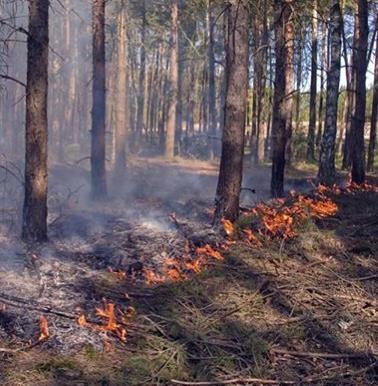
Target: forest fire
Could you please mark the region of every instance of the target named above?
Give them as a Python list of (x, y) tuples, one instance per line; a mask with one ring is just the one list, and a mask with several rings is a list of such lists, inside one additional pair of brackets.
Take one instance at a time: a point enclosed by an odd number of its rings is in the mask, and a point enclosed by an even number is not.
[(214, 259), (219, 261), (225, 259), (220, 252), (216, 250), (207, 243), (204, 247), (198, 247), (195, 251), (196, 256), (194, 258), (187, 254), (181, 259), (173, 258), (168, 258), (163, 261), (162, 268), (158, 273), (154, 269), (145, 268), (143, 271), (143, 275), (145, 280), (148, 285), (155, 285), (171, 281), (172, 282), (184, 281), (189, 279), (189, 273), (200, 273), (209, 263), (209, 259)]
[[(328, 217), (334, 215), (338, 209), (336, 204), (329, 198), (324, 195), (329, 189), (322, 186), (317, 191), (316, 198), (307, 197), (293, 193), (287, 200), (280, 199), (272, 201), (268, 203), (261, 203), (250, 210), (246, 217), (251, 217), (254, 224), (254, 230), (247, 226), (242, 231), (248, 242), (257, 246), (261, 246), (261, 239), (266, 238), (270, 239), (280, 237), (284, 239), (289, 239), (297, 236), (296, 227), (302, 222), (310, 218), (317, 219)], [(237, 231), (227, 222), (223, 222), (224, 229), (227, 235), (233, 235)]]
[(125, 313), (118, 311), (122, 317), (122, 323), (118, 323), (116, 315), (116, 307), (114, 303), (109, 302), (109, 303), (104, 300), (104, 308), (96, 308), (95, 312), (96, 316), (104, 319), (107, 321), (106, 325), (98, 325), (93, 323), (89, 323), (86, 318), (82, 313), (77, 320), (78, 326), (90, 328), (94, 330), (101, 331), (109, 332), (113, 334), (118, 337), (121, 342), (126, 342), (127, 338), (127, 331), (123, 326), (128, 320), (127, 316), (131, 314), (127, 309)]
[(317, 199), (306, 197), (302, 195), (298, 195), (295, 202), (290, 205), (283, 205), (277, 208), (273, 208), (263, 204), (257, 207), (255, 213), (262, 218), (262, 222), (265, 228), (265, 234), (272, 237), (281, 236), (286, 239), (295, 237), (296, 233), (295, 228), (298, 224), (300, 222), (310, 218), (323, 218), (334, 215), (338, 209), (336, 204), (330, 199), (323, 196)]
[(197, 254), (204, 257), (210, 257), (220, 261), (224, 259), (224, 258), (220, 252), (216, 250), (208, 244), (207, 244), (203, 247), (197, 248), (196, 251)]
[(368, 183), (358, 184), (351, 182), (350, 182), (347, 187), (347, 191), (351, 193), (352, 192), (360, 191), (363, 192), (369, 192), (378, 193), (378, 186), (369, 184)]
[(50, 335), (49, 332), (48, 324), (47, 320), (45, 316), (41, 315), (40, 320), (40, 334), (38, 340), (40, 342), (42, 342), (48, 339)]

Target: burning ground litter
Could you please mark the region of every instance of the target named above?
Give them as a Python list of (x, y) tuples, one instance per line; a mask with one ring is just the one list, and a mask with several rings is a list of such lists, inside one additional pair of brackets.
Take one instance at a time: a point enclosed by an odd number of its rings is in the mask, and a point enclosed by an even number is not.
[[(236, 224), (223, 222), (224, 239), (207, 224), (208, 205), (199, 205), (200, 211), (186, 217), (178, 209), (174, 215), (156, 201), (150, 204), (154, 209), (154, 217), (139, 211), (114, 216), (110, 210), (89, 238), (62, 239), (33, 251), (15, 251), (12, 262), (1, 271), (3, 290), (16, 305), (18, 298), (29, 300), (27, 308), (4, 305), (1, 312), (1, 338), (3, 348), (22, 348), (18, 353), (3, 352), (3, 384), (18, 384), (11, 360), (20, 363), (42, 384), (56, 377), (71, 381), (83, 379), (92, 364), (101, 362), (102, 375), (109, 384), (170, 384), (172, 378), (184, 380), (230, 379), (234, 376), (297, 381), (300, 373), (306, 379), (330, 377), (344, 373), (357, 373), (344, 377), (352, 382), (362, 378), (366, 384), (372, 381), (376, 335), (375, 266), (376, 261), (374, 233), (376, 210), (373, 204), (376, 192), (371, 188), (319, 190), (310, 195), (293, 194), (286, 200), (265, 203), (245, 212)], [(24, 360), (31, 351), (42, 362), (33, 364)], [(48, 362), (43, 352), (55, 352), (56, 362)], [(355, 228), (357, 206), (362, 210), (359, 229)], [(357, 246), (354, 241), (354, 231), (364, 235)], [(39, 340), (39, 344), (30, 348), (30, 344)], [(117, 361), (117, 370), (111, 363)]]

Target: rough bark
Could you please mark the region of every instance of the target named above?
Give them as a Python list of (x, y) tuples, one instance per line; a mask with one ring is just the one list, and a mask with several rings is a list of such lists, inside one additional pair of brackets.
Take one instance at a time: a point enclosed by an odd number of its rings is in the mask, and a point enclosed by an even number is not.
[(117, 81), (116, 119), (115, 126), (115, 174), (117, 178), (123, 176), (126, 168), (126, 153), (127, 131), (127, 88), (128, 90), (127, 81), (127, 64), (128, 60), (127, 55), (127, 41), (126, 18), (126, 12), (123, 2), (122, 7), (119, 11), (117, 25), (118, 30), (117, 32), (118, 58)]
[(275, 45), (276, 58), (275, 75), (275, 82), (273, 102), (273, 115), (272, 130), (273, 148), (271, 186), (271, 195), (274, 197), (281, 197), (284, 193), (284, 182), (285, 156), (288, 140), (291, 134), (292, 114), (292, 98), (293, 84), (292, 86), (293, 73), (292, 69), (293, 63), (293, 35), (294, 31), (292, 18), (293, 14), (293, 0), (275, 0), (275, 36), (276, 40)]
[(371, 124), (370, 133), (368, 154), (367, 169), (368, 171), (372, 171), (374, 167), (374, 159), (376, 144), (377, 130), (378, 108), (378, 33), (376, 33), (376, 44), (375, 59), (374, 78), (373, 93), (373, 97), (371, 117)]
[(174, 159), (175, 139), (177, 106), (178, 86), (178, 25), (179, 21), (178, 16), (178, 0), (172, 0), (171, 7), (171, 42), (170, 55), (171, 53), (170, 62), (170, 80), (169, 101), (166, 138), (165, 145), (165, 157), (168, 159)]
[(106, 197), (107, 193), (106, 178), (105, 155), (105, 127), (106, 109), (105, 86), (105, 0), (93, 0), (92, 9), (92, 29), (93, 39), (92, 43), (93, 53), (93, 81), (92, 121), (91, 144), (91, 191), (93, 199), (102, 199)]
[(264, 115), (265, 94), (266, 84), (267, 58), (268, 35), (267, 28), (267, 10), (268, 6), (265, 0), (263, 15), (255, 18), (254, 27), (255, 40), (254, 69), (254, 85), (255, 91), (253, 95), (255, 99), (254, 106), (255, 111), (254, 116), (255, 133), (252, 137), (252, 153), (253, 159), (256, 164), (262, 163), (264, 159), (264, 140), (266, 128), (266, 121)]
[(214, 29), (213, 6), (214, 0), (208, 0), (208, 21), (207, 25), (208, 31), (208, 48), (207, 52), (208, 56), (208, 103), (209, 109), (210, 141), (210, 158), (214, 158), (216, 151), (216, 139), (215, 139), (217, 128), (216, 94), (215, 73), (214, 41)]
[(227, 83), (226, 88), (225, 117), (225, 122), (222, 140), (222, 148), (220, 170), (216, 195), (216, 209), (214, 219), (216, 223), (225, 218), (232, 221), (236, 220), (239, 214), (239, 201), (242, 179), (246, 111), (246, 107), (248, 84), (248, 25), (249, 17), (247, 5), (245, 1), (230, 3), (226, 11), (228, 20), (227, 33), (226, 58)]
[[(354, 28), (353, 45), (351, 59), (351, 66), (347, 65), (346, 68), (347, 90), (347, 107), (345, 111), (345, 139), (343, 153), (343, 157), (342, 168), (347, 169), (351, 167), (352, 159), (352, 135), (353, 115), (355, 110), (356, 90), (356, 70), (355, 65), (357, 48), (358, 32), (359, 28), (358, 26), (359, 20), (358, 15), (359, 14), (355, 13), (354, 20)], [(348, 43), (347, 42), (344, 29), (343, 29), (344, 55), (347, 59), (346, 48)]]
[(48, 132), (47, 109), (48, 83), (49, 18), (49, 0), (29, 0), (29, 28), (27, 44), (28, 53), (27, 62), (26, 112), (25, 143), (25, 190), (23, 212), (22, 237), (27, 241), (45, 241), (47, 237), (47, 193), (48, 187), (47, 174), (47, 140)]
[(143, 132), (144, 126), (145, 97), (146, 70), (146, 51), (145, 47), (146, 41), (146, 5), (145, 0), (141, 0), (142, 14), (141, 36), (140, 55), (140, 66), (138, 91), (137, 100), (137, 114), (136, 129), (134, 133), (133, 144), (134, 152), (137, 152), (138, 148), (139, 148)]
[(300, 121), (301, 99), (302, 72), (302, 65), (304, 45), (304, 34), (303, 27), (299, 25), (298, 30), (298, 34), (297, 41), (298, 39), (297, 56), (297, 64), (296, 79), (295, 102), (296, 100), (295, 107), (295, 129), (298, 134), (301, 128)]
[(321, 61), (322, 63), (320, 77), (320, 93), (319, 97), (318, 118), (318, 123), (316, 139), (316, 147), (319, 151), (323, 130), (323, 113), (324, 97), (325, 71), (328, 70), (328, 65), (327, 44), (326, 23), (322, 23), (322, 34), (321, 57)]
[(363, 183), (365, 180), (365, 148), (364, 137), (366, 102), (366, 74), (368, 62), (367, 63), (368, 41), (368, 0), (358, 0), (358, 34), (356, 55), (354, 57), (354, 66), (356, 73), (356, 79), (355, 108), (352, 123), (352, 131), (351, 135), (352, 139), (352, 182), (359, 184)]
[(307, 160), (311, 161), (315, 160), (315, 140), (317, 103), (316, 104), (317, 94), (317, 67), (318, 45), (317, 22), (317, 1), (315, 1), (312, 13), (312, 24), (311, 22), (312, 30), (311, 57), (311, 73), (310, 96), (309, 126), (308, 130), (307, 145)]
[(342, 24), (340, 8), (338, 0), (332, 0), (329, 23), (330, 27), (330, 64), (327, 76), (326, 108), (324, 130), (321, 143), (319, 167), (318, 177), (321, 184), (332, 185), (335, 180), (335, 144), (337, 129), (337, 117), (339, 90), (341, 54), (341, 36)]

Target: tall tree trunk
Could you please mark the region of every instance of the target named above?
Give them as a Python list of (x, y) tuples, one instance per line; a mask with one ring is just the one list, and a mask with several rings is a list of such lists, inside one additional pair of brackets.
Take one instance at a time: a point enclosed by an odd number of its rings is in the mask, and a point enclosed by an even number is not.
[(142, 14), (141, 36), (140, 53), (140, 64), (139, 81), (137, 99), (137, 114), (136, 129), (134, 133), (133, 144), (134, 152), (137, 152), (141, 144), (141, 140), (143, 132), (144, 126), (145, 95), (146, 69), (146, 50), (145, 46), (146, 42), (146, 0), (141, 0)]
[(304, 32), (301, 25), (297, 28), (299, 29), (298, 34), (297, 60), (296, 83), (296, 91), (295, 95), (296, 99), (295, 108), (295, 129), (298, 134), (300, 131), (300, 120), (301, 100), (301, 96), (302, 74), (302, 64), (303, 56)]
[(48, 188), (47, 175), (47, 141), (48, 133), (47, 110), (48, 82), (49, 23), (49, 0), (29, 0), (29, 27), (27, 43), (28, 54), (27, 61), (26, 113), (25, 142), (25, 190), (23, 212), (22, 237), (27, 241), (45, 241), (47, 237), (47, 192)]
[(105, 0), (93, 0), (92, 11), (92, 17), (93, 39), (92, 43), (93, 51), (93, 84), (92, 121), (91, 144), (91, 191), (93, 199), (101, 199), (105, 198), (107, 194), (106, 177), (105, 152), (106, 145), (105, 134), (106, 103), (105, 90)]
[[(358, 34), (359, 27), (358, 26), (359, 22), (358, 13), (355, 13), (354, 20), (354, 28), (353, 45), (351, 59), (351, 66), (347, 65), (346, 66), (347, 94), (347, 107), (345, 111), (345, 141), (344, 146), (342, 168), (346, 169), (350, 168), (352, 161), (352, 133), (353, 117), (355, 109), (356, 93), (356, 68), (354, 67), (356, 59)], [(348, 57), (346, 52), (347, 42), (345, 35), (345, 31), (343, 28), (344, 54), (346, 62)]]
[(316, 0), (313, 7), (312, 16), (312, 34), (311, 57), (311, 73), (310, 96), (310, 101), (309, 124), (307, 142), (307, 160), (311, 161), (315, 160), (315, 141), (316, 119), (316, 111), (317, 102), (316, 104), (317, 92), (317, 67), (318, 45), (317, 20), (317, 0)]
[(270, 42), (269, 44), (268, 50), (269, 66), (269, 89), (267, 121), (267, 136), (266, 140), (265, 147), (266, 160), (271, 161), (273, 152), (272, 143), (272, 114), (273, 98), (274, 78), (273, 80), (274, 74), (274, 68), (272, 60), (272, 52), (273, 52)]
[(256, 164), (262, 163), (264, 159), (264, 151), (265, 121), (263, 112), (264, 111), (266, 80), (268, 35), (267, 32), (267, 5), (264, 1), (264, 8), (263, 21), (256, 17), (255, 24), (256, 28), (255, 29), (256, 51), (254, 57), (254, 74), (256, 81), (256, 91), (253, 97), (256, 97), (255, 105), (256, 113), (255, 111), (256, 119), (256, 130), (255, 138), (252, 138), (255, 142), (253, 158)]
[(316, 144), (317, 150), (319, 150), (322, 136), (323, 128), (323, 112), (324, 96), (325, 72), (328, 71), (328, 66), (327, 43), (326, 24), (325, 21), (322, 25), (322, 31), (321, 60), (322, 64), (321, 68), (320, 81), (319, 103), (318, 114), (318, 120), (316, 140)]
[(326, 112), (324, 130), (321, 145), (318, 177), (321, 184), (332, 185), (335, 179), (335, 144), (337, 129), (337, 117), (339, 90), (341, 54), (341, 36), (342, 24), (339, 0), (333, 0), (330, 13), (330, 66), (328, 71), (327, 80)]
[(175, 143), (176, 120), (177, 108), (178, 82), (178, 26), (179, 22), (178, 15), (178, 0), (171, 0), (171, 47), (170, 51), (171, 55), (170, 72), (170, 81), (169, 100), (168, 117), (166, 138), (165, 147), (165, 155), (167, 159), (174, 159)]
[(241, 187), (243, 170), (244, 141), (245, 131), (246, 107), (248, 84), (248, 26), (249, 18), (247, 1), (239, 1), (228, 4), (227, 12), (228, 23), (227, 32), (226, 63), (227, 79), (225, 113), (225, 123), (222, 141), (222, 148), (220, 170), (216, 195), (216, 208), (214, 220), (216, 224), (223, 218), (233, 221), (236, 220), (239, 214), (239, 199)]
[(208, 101), (209, 111), (210, 133), (210, 158), (213, 159), (215, 155), (216, 149), (216, 140), (217, 122), (216, 99), (215, 69), (214, 44), (214, 25), (213, 10), (214, 0), (208, 0), (208, 10), (207, 8), (208, 16), (207, 24), (208, 32), (208, 48), (207, 52), (208, 56)]
[(283, 196), (284, 188), (285, 154), (288, 140), (291, 133), (292, 109), (292, 93), (293, 89), (292, 80), (293, 75), (292, 71), (293, 59), (293, 35), (294, 31), (293, 24), (293, 0), (275, 0), (275, 36), (276, 40), (275, 45), (276, 56), (275, 79), (274, 97), (273, 104), (273, 124), (272, 128), (273, 148), (273, 156), (271, 186), (271, 193), (273, 197), (279, 197)]
[(378, 108), (378, 33), (376, 33), (376, 44), (375, 59), (374, 78), (373, 93), (373, 97), (371, 117), (371, 124), (370, 133), (368, 154), (367, 169), (368, 171), (372, 171), (374, 167), (374, 159), (376, 144), (377, 130)]
[(366, 76), (368, 61), (367, 62), (368, 39), (368, 0), (358, 0), (358, 29), (357, 50), (354, 59), (354, 66), (356, 73), (356, 81), (355, 108), (352, 123), (352, 131), (351, 135), (352, 141), (352, 181), (355, 183), (360, 184), (365, 181), (365, 145), (364, 141), (365, 125), (366, 95)]
[(128, 61), (127, 54), (127, 42), (126, 11), (124, 2), (122, 2), (121, 8), (119, 11), (117, 25), (118, 30), (117, 33), (118, 57), (117, 82), (116, 118), (115, 127), (115, 172), (116, 178), (123, 177), (126, 165), (127, 121), (127, 91), (128, 87), (127, 82), (127, 65)]

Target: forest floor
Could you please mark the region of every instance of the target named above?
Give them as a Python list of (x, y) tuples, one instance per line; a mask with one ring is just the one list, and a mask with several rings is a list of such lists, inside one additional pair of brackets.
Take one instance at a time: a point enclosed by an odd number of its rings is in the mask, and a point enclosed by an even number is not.
[[(74, 181), (64, 190), (52, 190), (49, 244), (29, 247), (4, 233), (0, 241), (0, 385), (161, 385), (182, 384), (249, 384), (373, 385), (377, 383), (378, 192), (376, 188), (329, 191), (324, 194), (338, 209), (323, 218), (308, 217), (295, 223), (290, 236), (258, 234), (258, 239), (243, 237), (244, 231), (256, 225), (248, 210), (229, 235), (215, 230), (210, 225), (212, 202), (216, 180), (216, 165), (178, 162), (168, 165), (158, 160), (138, 160), (132, 167), (128, 187), (114, 184), (125, 198), (113, 198), (111, 203), (94, 205), (86, 201), (80, 183), (88, 176), (58, 167), (52, 173), (55, 187), (59, 181)], [(242, 207), (251, 207), (269, 196), (269, 168), (251, 172), (247, 167)], [(306, 192), (313, 198), (310, 169), (289, 171), (288, 188)], [(377, 185), (378, 181), (372, 175), (369, 183)]]

